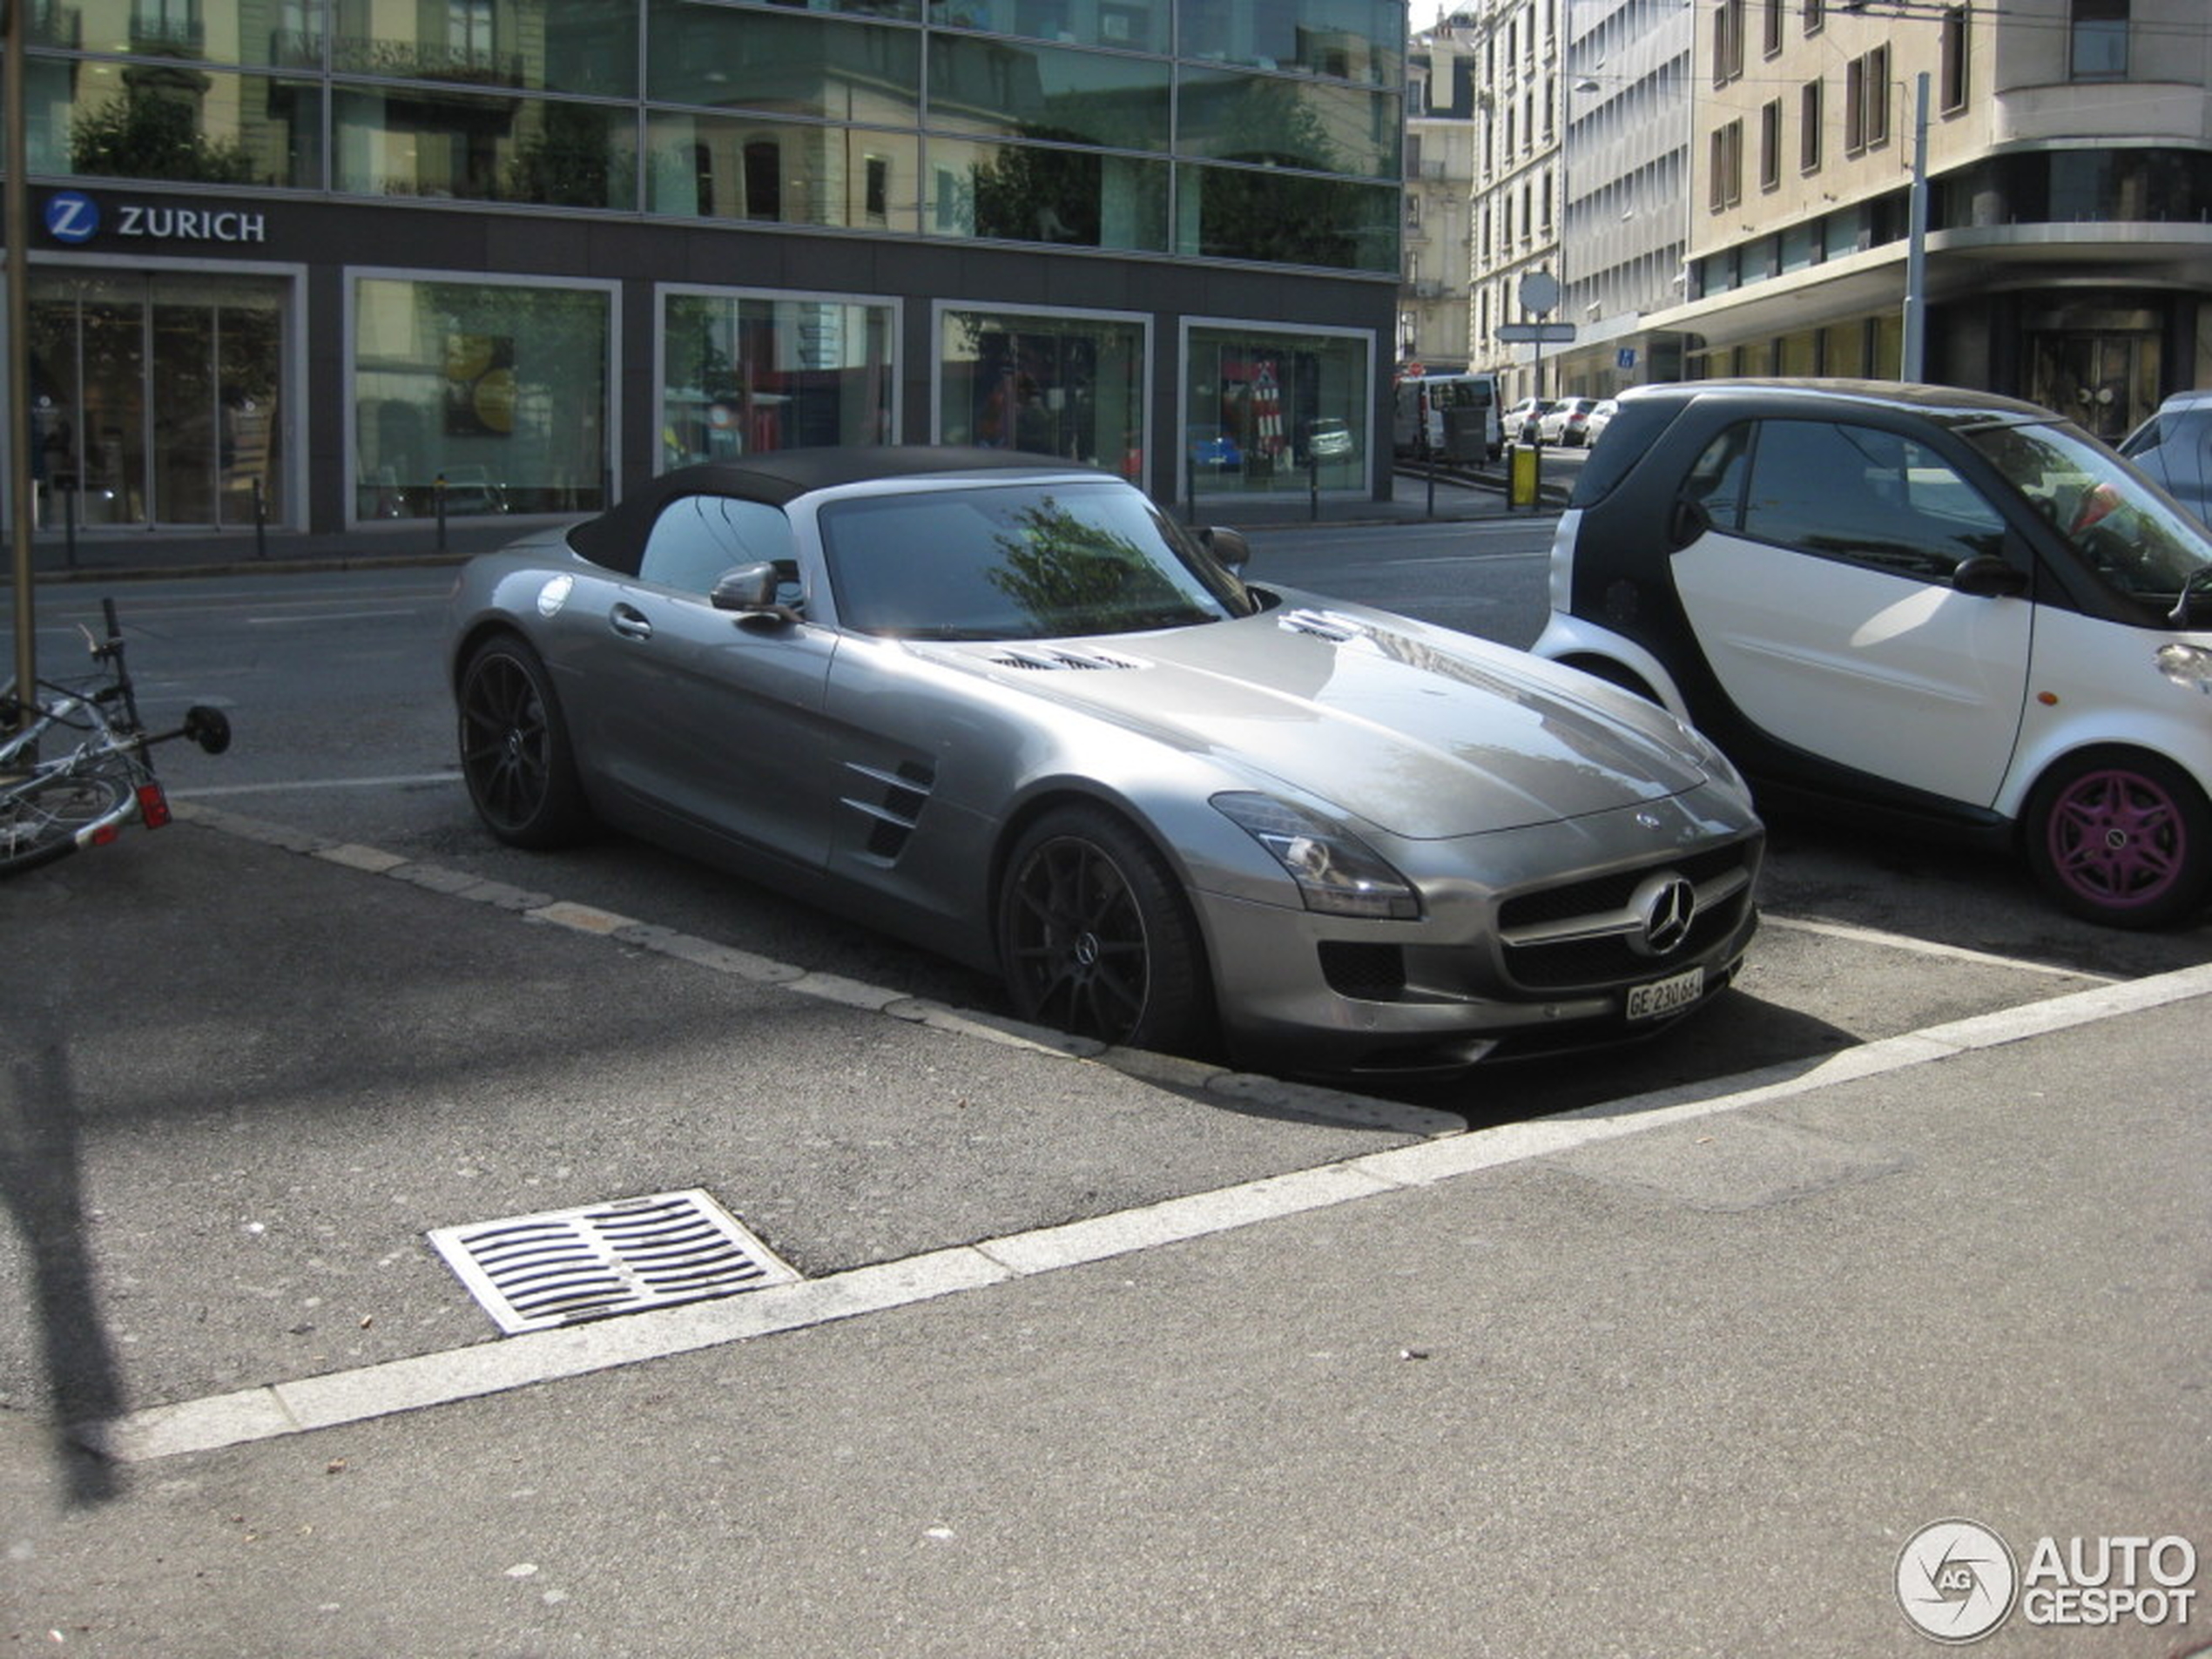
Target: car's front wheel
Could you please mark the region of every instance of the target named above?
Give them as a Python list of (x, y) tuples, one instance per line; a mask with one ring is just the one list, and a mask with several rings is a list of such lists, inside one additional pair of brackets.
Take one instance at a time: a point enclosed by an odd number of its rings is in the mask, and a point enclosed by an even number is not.
[(1204, 1040), (1211, 1025), (1211, 1008), (1203, 947), (1188, 902), (1164, 860), (1134, 829), (1103, 807), (1070, 806), (1053, 808), (1028, 828), (1012, 850), (1001, 891), (998, 917), (1000, 958), (1009, 995), (1022, 1018), (1109, 1044), (1184, 1052)]
[(470, 656), (457, 687), (460, 752), (464, 777), (477, 813), (496, 836), (514, 846), (541, 849), (569, 844), (587, 833), (593, 822), (577, 775), (568, 731), (544, 665), (535, 651), (519, 637), (502, 635), (487, 641)]
[(2170, 925), (2194, 916), (2204, 905), (2212, 885), (2212, 810), (2192, 779), (2177, 766), (2158, 756), (2124, 751), (2094, 751), (2062, 762), (2040, 781), (2030, 799), (2023, 826), (2029, 865), (2047, 890), (2072, 914), (2109, 926), (2142, 929)]

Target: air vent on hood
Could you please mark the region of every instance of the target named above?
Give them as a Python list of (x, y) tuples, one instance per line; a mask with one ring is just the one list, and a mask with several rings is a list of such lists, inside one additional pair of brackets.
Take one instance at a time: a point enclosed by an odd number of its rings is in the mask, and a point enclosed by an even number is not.
[(1286, 631), (1302, 632), (1341, 644), (1365, 637), (1366, 631), (1352, 619), (1334, 613), (1310, 609), (1301, 609), (1287, 612), (1278, 619), (1278, 626)]
[(1070, 670), (1136, 670), (1146, 665), (1139, 661), (1100, 651), (1055, 647), (1033, 649), (1012, 648), (995, 652), (991, 659), (999, 665), (1021, 669), (1043, 671)]

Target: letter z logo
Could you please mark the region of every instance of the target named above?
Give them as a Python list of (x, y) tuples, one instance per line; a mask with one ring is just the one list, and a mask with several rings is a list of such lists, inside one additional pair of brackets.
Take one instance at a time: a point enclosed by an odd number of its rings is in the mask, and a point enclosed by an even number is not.
[(46, 200), (43, 219), (49, 234), (57, 241), (78, 245), (90, 239), (99, 230), (101, 216), (98, 205), (91, 198), (76, 191), (57, 192)]

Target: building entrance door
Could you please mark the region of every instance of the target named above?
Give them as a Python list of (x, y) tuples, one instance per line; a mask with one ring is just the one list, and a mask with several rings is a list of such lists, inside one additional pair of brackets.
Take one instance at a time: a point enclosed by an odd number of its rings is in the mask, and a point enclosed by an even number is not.
[(2031, 379), (2027, 397), (2071, 419), (2098, 437), (2115, 444), (2151, 413), (2158, 400), (2160, 356), (2158, 335), (2152, 330), (2089, 329), (2030, 333)]
[(285, 522), (280, 410), (286, 285), (281, 280), (185, 273), (119, 273), (47, 271), (34, 273), (28, 299), (37, 522), (44, 529), (59, 529), (70, 515), (84, 527), (229, 529)]

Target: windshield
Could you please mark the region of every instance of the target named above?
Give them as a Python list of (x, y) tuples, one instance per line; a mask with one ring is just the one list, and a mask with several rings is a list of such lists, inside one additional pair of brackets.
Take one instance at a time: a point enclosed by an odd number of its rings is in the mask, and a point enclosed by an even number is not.
[(2084, 431), (2067, 424), (2002, 427), (1966, 434), (1969, 439), (2067, 539), (2086, 565), (2117, 590), (2167, 611), (2174, 608), (2190, 577), (2212, 560), (2212, 537), (2141, 474)]
[(1116, 481), (970, 488), (955, 486), (842, 500), (824, 505), (818, 518), (840, 622), (856, 631), (941, 639), (1027, 639), (1123, 633), (1205, 623), (1250, 613), (1255, 606), (1238, 579), (1188, 544), (1142, 493)]

